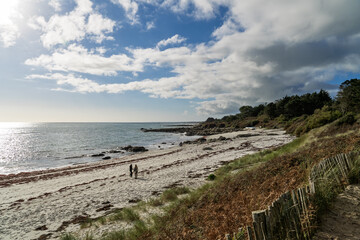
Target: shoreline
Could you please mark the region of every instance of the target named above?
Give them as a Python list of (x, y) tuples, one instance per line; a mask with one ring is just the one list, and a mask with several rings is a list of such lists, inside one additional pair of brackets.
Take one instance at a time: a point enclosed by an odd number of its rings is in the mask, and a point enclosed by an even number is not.
[[(260, 129), (205, 136), (206, 141), (191, 143), (160, 150), (156, 150), (125, 156), (121, 158), (100, 161), (61, 168), (15, 174), (11, 176), (7, 175), (0, 177), (0, 220), (3, 224), (0, 228), (0, 239), (15, 239), (19, 238), (36, 239), (43, 235), (50, 234), (49, 238), (55, 238), (65, 231), (79, 228), (79, 224), (69, 224), (65, 227), (61, 227), (65, 223), (82, 216), (97, 217), (104, 215), (109, 210), (131, 206), (134, 199), (146, 200), (160, 193), (171, 186), (186, 186), (192, 188), (198, 187), (206, 182), (206, 177), (224, 164), (244, 155), (256, 152), (263, 149), (277, 147), (292, 141), (294, 137), (287, 135), (283, 130), (271, 130)], [(139, 180), (128, 177), (128, 167), (131, 162), (139, 165)], [(108, 203), (112, 206), (104, 209), (104, 203)], [(42, 225), (46, 228), (39, 229)], [(31, 216), (30, 220), (25, 216)]]

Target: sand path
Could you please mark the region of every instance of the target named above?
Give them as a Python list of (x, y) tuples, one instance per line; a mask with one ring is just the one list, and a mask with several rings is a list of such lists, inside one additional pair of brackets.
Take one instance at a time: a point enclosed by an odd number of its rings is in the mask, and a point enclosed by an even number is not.
[[(172, 186), (181, 185), (192, 187), (197, 187), (203, 184), (207, 176), (225, 163), (247, 154), (255, 152), (261, 149), (276, 147), (289, 142), (294, 138), (279, 130), (265, 130), (259, 129), (232, 133), (220, 134), (230, 139), (222, 141), (207, 141), (201, 144), (189, 144), (162, 150), (156, 150), (124, 157), (119, 159), (114, 159), (59, 169), (20, 174), (12, 176), (0, 177), (0, 239), (36, 239), (47, 234), (49, 238), (56, 238), (62, 231), (66, 231), (66, 221), (71, 221), (82, 216), (96, 217), (104, 215), (106, 210), (129, 206), (134, 199), (146, 200)], [(133, 179), (128, 176), (129, 163), (138, 164), (140, 170), (138, 179)], [(212, 136), (208, 139), (215, 139), (220, 136)], [(243, 137), (236, 137), (241, 133)]]
[(360, 185), (349, 185), (343, 193), (338, 196), (328, 212), (321, 217), (321, 222), (320, 226), (313, 239), (316, 240), (323, 240), (327, 239), (338, 240), (360, 240)]

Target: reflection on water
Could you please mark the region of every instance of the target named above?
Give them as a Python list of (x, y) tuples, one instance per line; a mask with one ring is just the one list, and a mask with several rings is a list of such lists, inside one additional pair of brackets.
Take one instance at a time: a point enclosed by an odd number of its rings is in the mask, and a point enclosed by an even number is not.
[[(93, 161), (97, 161), (101, 159), (89, 157), (92, 154), (113, 150), (126, 145), (140, 145), (152, 148), (163, 142), (168, 142), (167, 146), (189, 139), (190, 138), (176, 134), (160, 133), (143, 133), (139, 128), (159, 128), (169, 125), (169, 123), (0, 123), (0, 174), (6, 174), (32, 170), (50, 168)], [(114, 157), (119, 157), (122, 153), (114, 153), (106, 155)]]

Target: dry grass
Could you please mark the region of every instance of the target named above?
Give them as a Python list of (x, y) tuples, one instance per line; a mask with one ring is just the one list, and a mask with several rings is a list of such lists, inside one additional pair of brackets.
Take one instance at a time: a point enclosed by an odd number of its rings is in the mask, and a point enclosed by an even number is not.
[[(159, 218), (155, 231), (147, 231), (141, 238), (148, 239), (214, 239), (223, 238), (226, 233), (236, 232), (240, 226), (250, 225), (252, 221), (251, 212), (257, 210), (265, 208), (286, 191), (300, 187), (306, 183), (309, 170), (313, 165), (323, 159), (338, 154), (360, 149), (360, 135), (358, 131), (350, 131), (350, 133), (331, 138), (327, 134), (317, 135), (329, 130), (323, 128), (322, 131), (317, 130), (305, 135), (300, 144), (279, 154), (273, 153), (261, 153), (267, 161), (255, 169), (248, 171), (243, 171), (234, 175), (228, 175), (224, 173), (240, 166), (234, 163), (227, 166), (227, 170), (219, 170), (223, 176), (220, 180), (215, 180), (214, 184), (207, 186), (198, 193), (192, 194), (189, 198), (178, 201), (168, 210), (164, 217)], [(252, 160), (262, 161), (258, 155)], [(331, 130), (328, 134), (334, 134)]]

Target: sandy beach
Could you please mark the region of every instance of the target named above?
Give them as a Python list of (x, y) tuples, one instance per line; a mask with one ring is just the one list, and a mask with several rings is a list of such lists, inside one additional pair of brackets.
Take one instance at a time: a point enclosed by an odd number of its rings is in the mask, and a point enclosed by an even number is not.
[[(51, 239), (56, 238), (69, 229), (79, 228), (79, 224), (71, 224), (81, 217), (98, 217), (115, 208), (122, 208), (133, 204), (138, 200), (146, 200), (173, 186), (187, 186), (193, 188), (200, 186), (206, 181), (206, 177), (224, 164), (242, 156), (267, 148), (277, 147), (292, 141), (294, 137), (287, 135), (283, 130), (274, 130), (256, 129), (210, 136), (206, 137), (207, 141), (202, 143), (188, 144), (165, 149), (160, 149), (132, 155), (117, 159), (105, 160), (95, 163), (76, 165), (70, 167), (4, 176), (0, 176), (0, 239), (39, 239), (40, 235), (45, 239)], [(129, 178), (129, 167), (130, 163), (139, 165), (139, 179)], [(227, 139), (219, 140), (220, 135)]]

